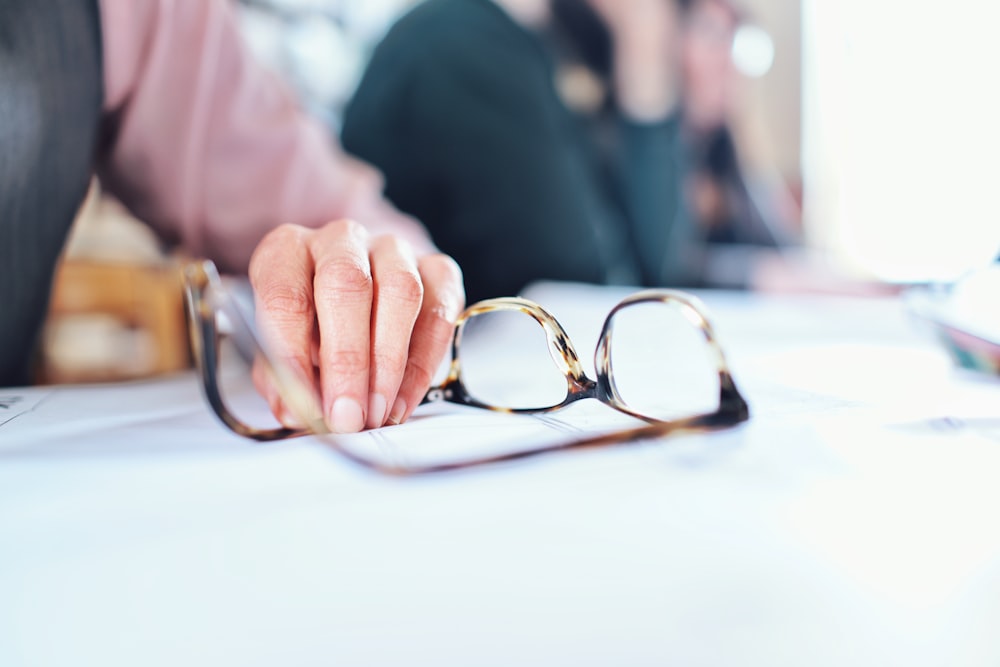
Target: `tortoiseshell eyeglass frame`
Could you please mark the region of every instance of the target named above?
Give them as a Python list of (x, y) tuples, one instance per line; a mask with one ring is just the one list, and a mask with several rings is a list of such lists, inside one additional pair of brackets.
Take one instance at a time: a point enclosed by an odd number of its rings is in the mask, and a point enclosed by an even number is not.
[[(572, 343), (559, 322), (537, 303), (516, 296), (490, 299), (468, 306), (456, 323), (452, 340), (450, 369), (443, 383), (430, 388), (421, 404), (445, 401), (499, 412), (524, 414), (553, 412), (581, 399), (594, 398), (619, 411), (645, 421), (647, 425), (606, 433), (596, 434), (527, 449), (428, 465), (389, 464), (365, 457), (348, 448), (325, 426), (314, 389), (271, 356), (252, 325), (225, 290), (213, 262), (206, 260), (187, 262), (183, 271), (192, 349), (206, 400), (222, 423), (236, 434), (260, 442), (315, 435), (320, 441), (360, 466), (386, 474), (409, 475), (448, 471), (527, 458), (542, 454), (627, 443), (663, 437), (671, 434), (705, 432), (731, 427), (749, 419), (749, 406), (736, 386), (711, 325), (698, 298), (676, 290), (658, 289), (639, 291), (618, 303), (605, 318), (595, 355), (596, 381), (587, 377)], [(624, 308), (651, 301), (677, 305), (690, 323), (700, 331), (712, 354), (719, 377), (719, 406), (714, 412), (668, 421), (658, 420), (633, 410), (621, 397), (614, 381), (610, 349), (615, 315)], [(483, 403), (470, 395), (462, 381), (459, 351), (467, 322), (478, 315), (505, 310), (521, 312), (533, 318), (544, 329), (552, 358), (567, 380), (567, 394), (559, 404), (536, 408), (506, 408)], [(224, 313), (232, 328), (230, 334), (244, 350), (254, 350), (256, 363), (261, 364), (292, 413), (306, 426), (299, 428), (260, 429), (245, 424), (230, 411), (223, 398), (218, 379), (220, 335), (216, 321), (218, 312)]]

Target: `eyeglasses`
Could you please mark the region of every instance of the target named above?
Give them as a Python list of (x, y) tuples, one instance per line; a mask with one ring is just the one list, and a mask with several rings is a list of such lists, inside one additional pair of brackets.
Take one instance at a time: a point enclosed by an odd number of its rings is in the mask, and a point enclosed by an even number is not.
[[(531, 300), (513, 297), (489, 299), (469, 306), (456, 321), (447, 376), (428, 391), (421, 405), (449, 403), (487, 411), (543, 417), (590, 397), (613, 409), (627, 423), (597, 432), (578, 432), (555, 441), (526, 438), (499, 451), (479, 453), (452, 448), (445, 453), (427, 457), (428, 442), (418, 443), (408, 452), (394, 451), (393, 438), (379, 437), (377, 446), (352, 446), (353, 436), (332, 435), (323, 421), (315, 378), (301, 377), (272, 355), (209, 261), (195, 261), (183, 267), (192, 346), (207, 403), (226, 427), (243, 437), (263, 442), (309, 435), (363, 467), (394, 475), (440, 472), (533, 457), (541, 454), (635, 442), (676, 434), (705, 432), (734, 426), (749, 419), (749, 406), (738, 390), (701, 303), (695, 297), (675, 290), (644, 290), (617, 303), (605, 319), (595, 352), (596, 380), (588, 377), (563, 326), (546, 310)], [(237, 376), (236, 385), (227, 385), (220, 361), (223, 319), (237, 348), (262, 369), (302, 428), (251, 425), (240, 413), (240, 402), (256, 399), (258, 415), (261, 403), (244, 373)]]

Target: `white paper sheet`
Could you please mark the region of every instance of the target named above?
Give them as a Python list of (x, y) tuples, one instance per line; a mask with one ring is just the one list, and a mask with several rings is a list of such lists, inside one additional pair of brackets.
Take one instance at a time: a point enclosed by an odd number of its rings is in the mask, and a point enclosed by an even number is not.
[[(725, 432), (547, 458), (452, 475), (410, 479), (389, 479), (359, 470), (311, 440), (256, 446), (226, 432), (203, 406), (194, 374), (121, 386), (16, 391), (43, 400), (0, 429), (0, 665), (332, 664), (410, 665), (609, 664), (650, 665), (985, 665), (1000, 662), (1000, 548), (992, 510), (1000, 505), (1000, 450), (988, 427), (939, 428), (943, 416), (983, 425), (1000, 418), (1000, 385), (955, 372), (932, 343), (913, 331), (895, 301), (772, 299), (709, 293), (704, 295), (754, 415), (748, 424)], [(613, 414), (597, 403), (547, 421), (436, 407), (405, 425), (358, 438), (468, 438), (472, 432), (578, 429), (591, 412)], [(530, 293), (563, 320), (580, 349), (592, 348), (603, 314), (620, 292), (547, 284)]]

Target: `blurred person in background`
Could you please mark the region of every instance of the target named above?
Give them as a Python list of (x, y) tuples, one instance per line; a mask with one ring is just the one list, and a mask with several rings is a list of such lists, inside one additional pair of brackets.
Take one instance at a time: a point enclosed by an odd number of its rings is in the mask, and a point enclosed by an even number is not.
[[(280, 358), (317, 381), (327, 422), (336, 433), (403, 421), (423, 396), (445, 351), (464, 297), (456, 263), (437, 250), (420, 224), (395, 209), (381, 197), (382, 179), (374, 169), (340, 152), (328, 135), (300, 112), (283, 86), (252, 62), (243, 47), (227, 0), (3, 0), (0, 9), (0, 285), (0, 387), (30, 383), (32, 354), (45, 314), (53, 274), (70, 226), (94, 175), (169, 244), (182, 246), (187, 253), (213, 258), (223, 271), (248, 274), (256, 294), (257, 314)], [(259, 385), (276, 416), (287, 424), (295, 421), (269, 386)]]
[(551, 279), (613, 284), (753, 287), (759, 268), (780, 261), (780, 249), (794, 233), (787, 219), (767, 219), (746, 188), (728, 121), (733, 109), (736, 77), (730, 53), (740, 13), (726, 0), (428, 0), (400, 20), (378, 47), (344, 118), (342, 139), (346, 149), (378, 166), (387, 178), (387, 196), (403, 210), (422, 219), (441, 248), (462, 263), (470, 298), (515, 293), (532, 280)]

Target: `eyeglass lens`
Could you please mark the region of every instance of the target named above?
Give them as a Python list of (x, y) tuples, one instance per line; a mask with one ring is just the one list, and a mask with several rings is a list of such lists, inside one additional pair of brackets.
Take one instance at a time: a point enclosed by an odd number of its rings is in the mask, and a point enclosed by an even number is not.
[[(682, 303), (657, 301), (635, 302), (615, 312), (610, 321), (610, 377), (622, 406), (642, 416), (658, 420), (671, 420), (713, 412), (719, 407), (720, 388), (718, 370), (714, 353), (703, 332)], [(479, 402), (502, 409), (543, 409), (563, 404), (569, 390), (567, 379), (552, 356), (559, 354), (549, 343), (545, 330), (533, 317), (519, 310), (503, 310), (474, 315), (465, 324), (458, 353), (462, 382), (469, 395)], [(588, 377), (597, 378), (595, 364), (602, 363), (585, 354), (596, 347), (596, 341), (588, 341), (591, 345), (585, 350), (578, 349)]]

